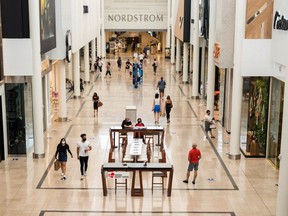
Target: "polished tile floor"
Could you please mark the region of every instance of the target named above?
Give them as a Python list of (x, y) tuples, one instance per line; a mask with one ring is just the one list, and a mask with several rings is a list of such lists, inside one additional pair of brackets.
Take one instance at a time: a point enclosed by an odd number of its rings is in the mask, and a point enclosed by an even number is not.
[[(117, 55), (109, 58), (112, 64), (112, 78), (106, 78), (104, 73), (98, 76), (91, 73), (91, 84), (85, 84), (81, 99), (68, 99), (68, 122), (57, 122), (57, 108), (52, 111), (52, 125), (45, 134), (46, 158), (34, 160), (31, 153), (25, 157), (20, 157), (15, 160), (11, 157), (0, 163), (0, 216), (41, 215), (49, 216), (62, 215), (118, 215), (162, 215), (227, 216), (231, 215), (244, 216), (266, 216), (275, 215), (278, 175), (278, 171), (265, 159), (246, 159), (242, 157), (239, 161), (229, 160), (227, 156), (229, 149), (229, 137), (219, 123), (215, 132), (216, 139), (203, 141), (204, 132), (201, 121), (205, 112), (205, 101), (191, 99), (191, 85), (183, 84), (179, 75), (175, 73), (175, 69), (162, 55), (157, 56), (159, 64), (157, 75), (153, 76), (152, 67), (152, 58), (144, 61), (144, 83), (137, 89), (133, 88), (129, 74), (125, 73), (124, 68), (118, 72), (116, 64)], [(114, 180), (108, 180), (108, 196), (103, 198), (100, 174), (100, 166), (108, 160), (109, 140), (109, 126), (120, 125), (125, 116), (125, 107), (131, 105), (137, 106), (137, 116), (142, 118), (145, 125), (154, 125), (154, 119), (152, 111), (152, 103), (157, 83), (162, 75), (168, 84), (164, 95), (170, 95), (174, 105), (171, 115), (171, 123), (167, 125), (165, 117), (160, 119), (160, 125), (166, 128), (165, 145), (168, 161), (174, 165), (174, 174), (172, 196), (167, 198), (166, 190), (163, 194), (160, 188), (152, 193), (151, 188), (151, 174), (145, 172), (143, 181), (144, 187), (144, 197), (130, 197), (131, 178), (128, 181), (128, 190), (127, 195), (124, 189), (118, 189), (116, 195), (114, 189)], [(54, 172), (53, 167), (53, 157), (57, 143), (65, 136), (75, 157), (68, 159), (67, 168), (67, 181), (60, 181), (60, 171)], [(92, 142), (93, 149), (90, 153), (88, 175), (84, 180), (80, 181), (79, 162), (76, 158), (76, 144), (80, 139), (80, 133), (86, 133), (88, 140)], [(187, 165), (187, 154), (193, 142), (197, 143), (203, 157), (200, 162), (199, 174), (195, 185), (183, 183), (185, 177)], [(104, 105), (99, 109), (98, 117), (93, 117), (93, 105), (91, 100), (93, 92), (97, 92)], [(153, 160), (157, 160), (159, 156), (159, 150), (156, 146), (153, 155)], [(122, 54), (123, 64), (130, 55)], [(115, 153), (115, 159), (120, 157), (120, 152), (116, 148)]]

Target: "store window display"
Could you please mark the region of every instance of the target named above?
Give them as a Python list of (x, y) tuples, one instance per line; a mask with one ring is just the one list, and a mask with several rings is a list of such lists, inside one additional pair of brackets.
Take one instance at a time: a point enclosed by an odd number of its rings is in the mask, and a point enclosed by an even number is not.
[(264, 157), (266, 153), (267, 135), (267, 122), (268, 116), (267, 114), (269, 102), (269, 78), (246, 78), (246, 82), (243, 84), (249, 86), (244, 86), (244, 97), (243, 106), (247, 106), (247, 108), (242, 109), (242, 119), (247, 118), (246, 122), (246, 127), (242, 123), (242, 134), (246, 134), (246, 143), (242, 141), (241, 149), (245, 156), (260, 156)]

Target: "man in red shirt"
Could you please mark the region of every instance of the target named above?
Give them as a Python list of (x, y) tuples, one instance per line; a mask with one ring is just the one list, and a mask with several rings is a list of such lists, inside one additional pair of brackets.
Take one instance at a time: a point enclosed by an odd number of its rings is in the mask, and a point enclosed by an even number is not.
[(194, 170), (194, 177), (192, 183), (193, 184), (195, 184), (195, 182), (197, 175), (198, 168), (199, 164), (199, 160), (201, 159), (201, 153), (199, 149), (197, 149), (197, 145), (195, 143), (192, 145), (192, 149), (189, 152), (188, 157), (189, 165), (187, 171), (186, 178), (187, 179), (182, 182), (187, 183), (188, 183), (189, 175), (190, 177), (190, 172)]

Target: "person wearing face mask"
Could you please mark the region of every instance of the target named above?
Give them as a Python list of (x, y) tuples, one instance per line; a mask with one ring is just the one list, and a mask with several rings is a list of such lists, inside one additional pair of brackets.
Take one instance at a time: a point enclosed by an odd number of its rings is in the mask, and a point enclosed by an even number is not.
[[(142, 138), (144, 143), (145, 143), (144, 137), (143, 133), (139, 132), (134, 132), (134, 138)], [(138, 118), (137, 120), (137, 124), (136, 122), (135, 127), (145, 127), (144, 123), (143, 123), (141, 118)]]
[(67, 150), (71, 156), (72, 159), (73, 157), (73, 156), (70, 150), (69, 146), (66, 142), (66, 139), (64, 138), (62, 138), (57, 146), (57, 149), (55, 155), (55, 159), (57, 159), (57, 154), (58, 156), (58, 160), (60, 163), (61, 170), (62, 172), (61, 176), (61, 180), (65, 180), (67, 179), (66, 174), (66, 170), (67, 154)]
[(86, 140), (86, 134), (81, 134), (81, 136), (82, 140), (77, 143), (77, 158), (78, 158), (80, 162), (80, 166), (81, 176), (80, 180), (83, 180), (84, 178), (87, 174), (86, 174), (88, 166), (89, 152), (90, 150), (91, 152), (92, 148), (89, 141)]

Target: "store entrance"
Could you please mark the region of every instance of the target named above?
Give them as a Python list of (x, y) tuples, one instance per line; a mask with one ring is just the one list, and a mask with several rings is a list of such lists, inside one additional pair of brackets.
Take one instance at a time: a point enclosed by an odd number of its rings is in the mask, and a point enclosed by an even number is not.
[(166, 36), (163, 32), (154, 32), (149, 31), (145, 32), (106, 32), (106, 54), (111, 55), (116, 55), (122, 53), (132, 53), (137, 52), (138, 54), (143, 53), (147, 57), (160, 53), (164, 50), (163, 45), (165, 44)]

